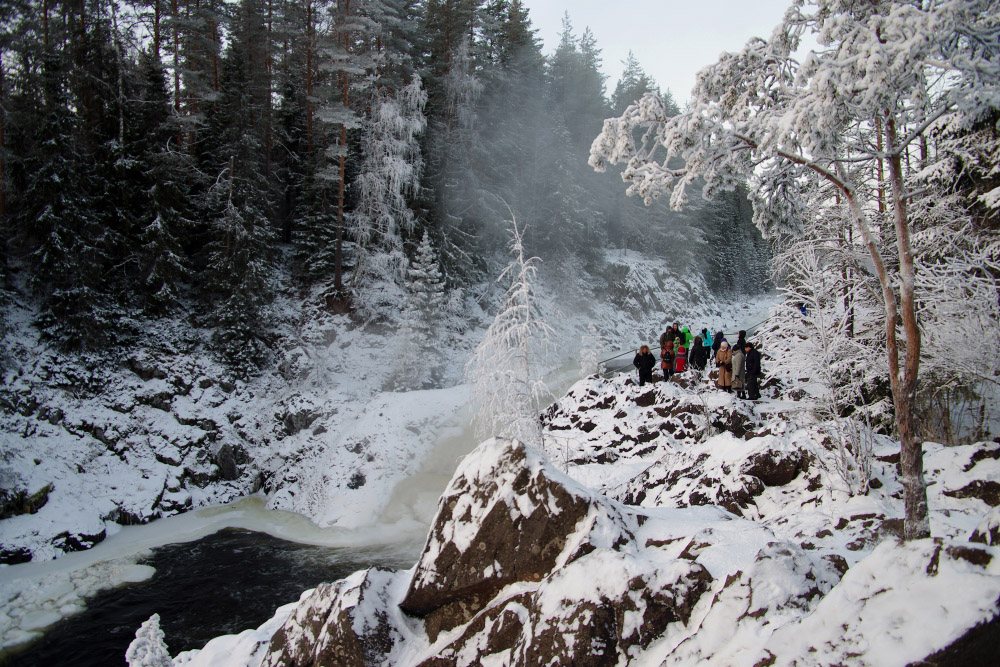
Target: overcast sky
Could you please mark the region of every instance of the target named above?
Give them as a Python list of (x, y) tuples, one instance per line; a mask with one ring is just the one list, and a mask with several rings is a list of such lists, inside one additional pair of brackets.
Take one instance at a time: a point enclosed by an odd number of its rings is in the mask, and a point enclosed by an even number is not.
[(663, 89), (668, 87), (681, 107), (688, 98), (698, 70), (716, 61), (722, 51), (738, 51), (753, 35), (769, 39), (772, 30), (780, 21), (791, 0), (521, 0), (528, 7), (532, 22), (544, 44), (544, 53), (551, 54), (558, 43), (564, 13), (569, 13), (575, 35), (579, 37), (587, 26), (591, 29), (601, 50), (608, 94), (612, 93), (630, 49), (644, 69)]

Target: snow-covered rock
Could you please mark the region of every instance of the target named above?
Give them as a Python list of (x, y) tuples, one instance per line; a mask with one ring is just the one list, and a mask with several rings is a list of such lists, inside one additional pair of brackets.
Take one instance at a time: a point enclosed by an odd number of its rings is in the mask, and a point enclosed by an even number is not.
[(395, 600), (400, 595), (397, 591), (406, 585), (404, 575), (374, 568), (358, 572), (348, 578), (332, 584), (323, 584), (306, 595), (283, 626), (275, 633), (262, 664), (273, 667), (324, 665), (393, 665), (402, 642), (409, 634)]
[(409, 613), (424, 617), (432, 641), (438, 633), (466, 622), (503, 588), (520, 581), (540, 581), (555, 569), (597, 548), (611, 549), (634, 539), (635, 519), (624, 514), (609, 501), (582, 488), (548, 465), (535, 451), (516, 441), (492, 440), (485, 443), (464, 461), (440, 500), (438, 513), (401, 608)]
[[(273, 640), (265, 665), (393, 665), (406, 654), (420, 664), (476, 665), (491, 660), (508, 660), (515, 664), (539, 664), (554, 660), (560, 664), (612, 664), (618, 655), (645, 648), (672, 623), (686, 624), (700, 597), (707, 591), (713, 578), (703, 565), (663, 553), (658, 545), (639, 540), (640, 526), (647, 519), (571, 481), (531, 449), (515, 440), (488, 440), (464, 461), (439, 503), (439, 511), (420, 559), (408, 577), (408, 587), (400, 587), (401, 575), (368, 569), (336, 584), (320, 587), (304, 601)], [(400, 616), (400, 611), (422, 619), (418, 628)]]
[[(531, 448), (513, 441), (489, 440), (464, 460), (442, 498), (420, 561), (412, 570), (392, 573), (370, 569), (306, 597), (272, 641), (265, 664), (440, 665), (630, 664), (643, 665), (906, 665), (933, 658), (939, 664), (989, 664), (998, 658), (995, 632), (1000, 623), (1000, 549), (996, 545), (997, 509), (991, 505), (1000, 447), (995, 441), (950, 448), (926, 442), (925, 455), (934, 538), (901, 544), (902, 488), (897, 478), (898, 442), (873, 434), (872, 484), (866, 495), (853, 495), (831, 462), (835, 447), (827, 424), (777, 398), (751, 404), (710, 389), (704, 377), (693, 373), (686, 380), (639, 388), (626, 377), (583, 380), (545, 414), (550, 449), (559, 467)], [(624, 436), (655, 432), (644, 444)], [(351, 660), (332, 658), (333, 645)]]

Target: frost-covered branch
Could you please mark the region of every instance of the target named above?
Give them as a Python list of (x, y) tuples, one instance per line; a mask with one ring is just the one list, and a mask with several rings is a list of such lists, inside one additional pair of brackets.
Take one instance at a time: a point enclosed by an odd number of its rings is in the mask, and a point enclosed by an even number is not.
[(476, 406), (477, 434), (483, 438), (494, 436), (516, 438), (528, 444), (542, 447), (542, 433), (540, 417), (542, 401), (549, 393), (540, 376), (542, 358), (553, 330), (540, 316), (540, 301), (535, 291), (538, 258), (525, 258), (522, 236), (512, 213), (510, 251), (512, 259), (497, 280), (508, 284), (501, 308), (466, 368), (466, 375), (473, 384), (473, 400)]

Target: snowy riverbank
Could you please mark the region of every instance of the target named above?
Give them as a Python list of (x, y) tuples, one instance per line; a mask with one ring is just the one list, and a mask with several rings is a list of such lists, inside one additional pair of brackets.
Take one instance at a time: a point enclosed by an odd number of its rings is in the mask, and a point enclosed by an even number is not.
[(899, 545), (903, 490), (897, 477), (898, 443), (874, 434), (871, 487), (867, 494), (851, 495), (837, 468), (830, 424), (816, 420), (808, 397), (773, 384), (757, 404), (715, 391), (704, 376), (692, 375), (640, 389), (626, 376), (582, 380), (545, 415), (549, 433), (560, 435), (557, 464), (516, 443), (491, 440), (465, 459), (443, 496), (423, 554), (415, 568), (404, 571), (369, 570), (308, 593), (258, 629), (214, 640), (202, 651), (177, 656), (177, 665), (416, 665), (533, 664), (542, 659), (567, 664), (585, 655), (601, 664), (680, 665), (838, 664), (900, 666), (932, 657), (946, 665), (953, 655), (994, 656), (1000, 579), (995, 481), (1000, 475), (1000, 445), (994, 442), (947, 448), (928, 442), (925, 455), (934, 539)]
[[(18, 342), (27, 362), (7, 372), (3, 393), (5, 412), (0, 437), (5, 455), (0, 470), (5, 491), (43, 498), (39, 505), (0, 522), (2, 600), (0, 630), (5, 646), (30, 640), (56, 619), (77, 612), (93, 592), (150, 574), (134, 564), (137, 556), (159, 543), (191, 539), (228, 525), (198, 518), (217, 512), (232, 519), (248, 511), (273, 513), (235, 525), (274, 534), (276, 522), (291, 526), (288, 539), (335, 544), (410, 540), (415, 554), (459, 458), (477, 445), (469, 431), (468, 388), (458, 383), (463, 365), (487, 323), (480, 310), (477, 319), (446, 324), (441, 359), (443, 388), (404, 392), (383, 391), (393, 369), (393, 332), (361, 325), (345, 316), (321, 316), (292, 327), (276, 372), (247, 381), (235, 380), (196, 347), (144, 346), (112, 364), (61, 356), (25, 334)], [(669, 314), (659, 310), (662, 302), (635, 300), (644, 307), (631, 315), (613, 304), (563, 301), (549, 315), (557, 327), (547, 382), (556, 397), (580, 376), (580, 335), (594, 324), (603, 347), (653, 342), (665, 323), (679, 317), (693, 326), (749, 325), (764, 317), (772, 297), (725, 305), (707, 297), (701, 284), (693, 284)], [(631, 252), (613, 259), (627, 264), (630, 289), (648, 299), (665, 280), (658, 263)], [(300, 311), (317, 314), (288, 300), (286, 321)], [(164, 342), (184, 337), (166, 328), (159, 336)], [(58, 556), (64, 562), (48, 571), (42, 563)], [(151, 535), (129, 549), (134, 534)], [(189, 521), (202, 528), (173, 530)], [(131, 524), (152, 521), (148, 531)]]

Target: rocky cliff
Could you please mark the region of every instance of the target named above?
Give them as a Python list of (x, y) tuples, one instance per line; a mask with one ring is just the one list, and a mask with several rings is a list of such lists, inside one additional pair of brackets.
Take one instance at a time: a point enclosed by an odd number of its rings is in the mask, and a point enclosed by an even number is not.
[[(369, 570), (309, 592), (258, 631), (228, 645), (235, 664), (292, 665), (747, 665), (907, 665), (929, 660), (938, 665), (991, 664), (1000, 658), (1000, 572), (995, 485), (1000, 476), (1000, 444), (992, 442), (948, 448), (928, 443), (925, 464), (930, 484), (933, 539), (899, 543), (902, 491), (897, 476), (898, 443), (873, 433), (869, 491), (851, 493), (830, 429), (774, 386), (763, 403), (752, 404), (709, 390), (701, 377), (640, 388), (621, 376), (583, 381), (546, 413), (548, 456), (517, 441), (491, 440), (464, 459), (442, 498), (419, 562), (407, 571)], [(176, 664), (207, 664), (199, 653), (179, 655)]]

